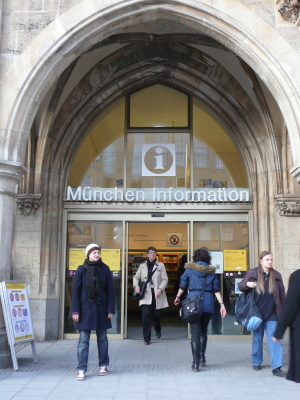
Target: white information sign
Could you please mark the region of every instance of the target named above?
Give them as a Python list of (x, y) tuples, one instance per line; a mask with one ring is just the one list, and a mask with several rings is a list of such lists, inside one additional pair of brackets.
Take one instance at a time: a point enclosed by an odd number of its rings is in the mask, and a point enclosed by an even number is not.
[(34, 362), (38, 363), (37, 358), (34, 339), (35, 340), (31, 316), (28, 295), (26, 285), (26, 283), (21, 281), (5, 281), (0, 283), (0, 289), (1, 299), (9, 344), (11, 349), (12, 357), (15, 370), (18, 370), (18, 366), (15, 349), (15, 345), (24, 342), (31, 342)]
[(211, 257), (211, 265), (214, 267), (216, 267), (216, 273), (223, 273), (223, 252), (212, 251), (211, 253), (210, 251)]

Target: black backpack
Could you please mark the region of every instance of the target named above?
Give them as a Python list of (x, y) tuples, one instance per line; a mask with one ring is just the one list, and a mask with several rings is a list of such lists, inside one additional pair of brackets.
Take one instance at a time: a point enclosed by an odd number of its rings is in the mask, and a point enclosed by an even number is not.
[(262, 317), (260, 312), (255, 302), (254, 297), (254, 289), (245, 291), (239, 295), (236, 300), (235, 306), (236, 320), (249, 331), (255, 330), (261, 325), (262, 321)]

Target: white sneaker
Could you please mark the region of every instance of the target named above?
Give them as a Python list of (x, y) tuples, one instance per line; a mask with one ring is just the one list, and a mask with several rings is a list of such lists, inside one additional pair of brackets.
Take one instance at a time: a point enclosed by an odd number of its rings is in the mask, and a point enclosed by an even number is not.
[(77, 371), (76, 380), (81, 381), (85, 380), (85, 371), (81, 370), (79, 370)]
[(99, 370), (98, 375), (101, 376), (107, 375), (108, 371), (108, 366), (101, 366)]

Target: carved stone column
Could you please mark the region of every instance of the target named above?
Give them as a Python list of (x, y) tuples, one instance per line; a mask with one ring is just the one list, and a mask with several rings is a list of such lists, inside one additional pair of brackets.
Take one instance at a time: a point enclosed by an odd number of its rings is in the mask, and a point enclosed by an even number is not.
[[(0, 255), (0, 281), (9, 280), (11, 277), (11, 269), (12, 247), (15, 201), (16, 196), (16, 186), (22, 179), (23, 175), (26, 170), (20, 163), (0, 160)], [(0, 368), (7, 368), (11, 363), (11, 356), (6, 333), (2, 307), (1, 306), (0, 313)]]

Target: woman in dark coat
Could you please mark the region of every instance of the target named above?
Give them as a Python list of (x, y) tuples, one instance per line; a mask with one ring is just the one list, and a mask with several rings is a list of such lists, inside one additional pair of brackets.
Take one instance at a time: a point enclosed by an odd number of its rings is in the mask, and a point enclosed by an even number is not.
[(299, 269), (292, 273), (289, 280), (289, 284), (286, 301), (285, 302), (278, 320), (277, 327), (273, 335), (273, 341), (278, 342), (282, 338), (285, 331), (288, 326), (290, 327), (290, 363), (286, 378), (297, 383), (300, 383), (300, 271)]
[(96, 244), (91, 244), (86, 247), (86, 259), (83, 265), (79, 266), (74, 277), (72, 307), (72, 317), (76, 324), (76, 329), (79, 330), (80, 335), (77, 349), (78, 363), (76, 379), (81, 381), (85, 379), (85, 375), (87, 368), (89, 348), (90, 334), (92, 330), (96, 330), (99, 365), (100, 369), (98, 373), (100, 376), (108, 374), (109, 361), (108, 350), (107, 329), (111, 328), (111, 319), (115, 312), (115, 306), (113, 284), (111, 273), (109, 267), (103, 263), (100, 257), (101, 248)]
[(259, 310), (262, 316), (262, 323), (257, 329), (253, 331), (252, 344), (252, 359), (253, 369), (257, 371), (261, 370), (261, 365), (263, 361), (263, 341), (265, 331), (271, 358), (272, 370), (273, 375), (280, 377), (284, 377), (286, 373), (281, 370), (283, 354), (283, 350), (281, 344), (272, 342), (272, 335), (276, 328), (278, 317), (281, 312), (282, 306), (285, 300), (285, 290), (281, 275), (279, 272), (273, 269), (273, 257), (270, 252), (265, 251), (260, 254), (259, 261), (259, 265), (257, 268), (248, 270), (244, 278), (238, 285), (239, 289), (243, 292), (249, 290), (255, 290), (254, 295), (254, 299)]
[(206, 249), (202, 248), (194, 251), (193, 261), (185, 265), (186, 269), (180, 280), (180, 286), (174, 304), (179, 306), (181, 295), (187, 290), (189, 290), (187, 298), (194, 296), (200, 296), (204, 278), (206, 278), (202, 306), (203, 312), (200, 318), (194, 322), (190, 324), (192, 337), (191, 344), (193, 358), (192, 371), (199, 372), (199, 365), (204, 366), (206, 361), (205, 357), (205, 353), (207, 341), (207, 330), (210, 319), (214, 312), (214, 294), (221, 306), (220, 311), (222, 317), (225, 317), (226, 311), (220, 292), (220, 286), (218, 278), (215, 272), (216, 268), (210, 266), (211, 261), (211, 257), (209, 253)]

